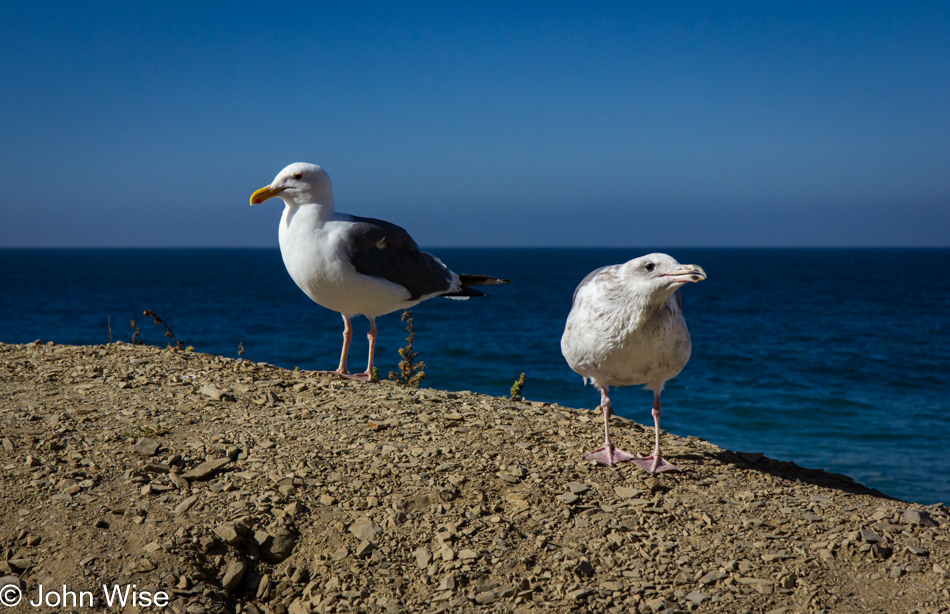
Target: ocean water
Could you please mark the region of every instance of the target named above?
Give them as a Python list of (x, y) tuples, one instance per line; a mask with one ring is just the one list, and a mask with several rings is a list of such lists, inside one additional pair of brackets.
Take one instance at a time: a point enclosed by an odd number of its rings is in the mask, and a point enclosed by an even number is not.
[[(703, 265), (709, 280), (683, 288), (684, 308), (694, 344), (688, 366), (664, 390), (663, 427), (675, 434), (699, 436), (729, 449), (751, 452), (845, 474), (888, 495), (925, 504), (950, 501), (950, 281), (950, 249), (666, 249), (681, 262)], [(167, 321), (181, 341), (199, 351), (236, 357), (241, 342), (248, 358), (291, 368), (326, 369), (337, 366), (343, 325), (340, 316), (315, 305), (289, 280), (277, 249), (103, 250), (0, 250), (0, 342), (23, 343), (38, 339), (66, 344), (100, 344), (112, 339), (130, 341), (134, 318), (146, 343), (165, 346), (164, 330), (140, 313), (151, 308)], [(657, 250), (630, 249), (432, 249), (455, 271), (508, 277), (512, 285), (487, 287), (490, 297), (462, 301), (435, 299), (414, 308), (417, 351), (427, 366), (424, 386), (505, 395), (520, 373), (526, 372), (526, 398), (594, 409), (599, 395), (568, 368), (560, 354), (559, 340), (575, 286), (591, 270)], [(405, 331), (397, 313), (378, 319), (377, 365), (383, 376), (397, 365)], [(615, 411), (649, 425), (652, 394), (636, 387), (612, 390)], [(357, 319), (350, 370), (365, 368), (367, 320)]]

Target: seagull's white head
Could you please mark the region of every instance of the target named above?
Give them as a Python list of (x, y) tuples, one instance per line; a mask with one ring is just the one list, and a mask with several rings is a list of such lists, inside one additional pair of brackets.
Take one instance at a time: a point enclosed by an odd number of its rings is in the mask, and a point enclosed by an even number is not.
[(698, 282), (706, 279), (706, 273), (700, 266), (691, 264), (683, 265), (667, 254), (653, 253), (626, 262), (622, 268), (624, 278), (627, 283), (635, 285), (638, 292), (649, 297), (653, 303), (662, 303), (680, 287), (689, 282)]
[(331, 181), (328, 174), (318, 165), (307, 163), (293, 163), (281, 170), (271, 184), (254, 192), (250, 199), (250, 204), (254, 205), (262, 203), (274, 197), (280, 197), (287, 205), (296, 206), (310, 204), (315, 204), (333, 207), (333, 193)]

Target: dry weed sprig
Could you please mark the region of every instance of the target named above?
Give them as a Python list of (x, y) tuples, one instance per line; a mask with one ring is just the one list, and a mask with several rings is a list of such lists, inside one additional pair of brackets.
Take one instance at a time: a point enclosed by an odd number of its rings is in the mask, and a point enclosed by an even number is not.
[(517, 400), (521, 398), (523, 389), (525, 384), (526, 375), (525, 373), (521, 373), (520, 377), (516, 380), (511, 388), (510, 393), (510, 400)]
[(407, 323), (406, 328), (408, 335), (406, 339), (407, 345), (398, 351), (402, 359), (399, 364), (399, 372), (389, 372), (389, 379), (395, 381), (400, 385), (418, 389), (425, 377), (425, 362), (414, 363), (418, 355), (413, 349), (414, 336), (413, 319), (410, 310), (405, 310), (402, 315), (401, 320)]
[(133, 318), (131, 321), (131, 326), (134, 332), (131, 341), (132, 345), (142, 345), (143, 343), (140, 334), (140, 330), (135, 320)]
[(151, 317), (156, 324), (163, 325), (166, 329), (165, 336), (175, 340), (175, 347), (178, 349), (183, 349), (183, 343), (176, 337), (167, 323), (152, 310), (147, 309), (143, 311), (143, 315)]

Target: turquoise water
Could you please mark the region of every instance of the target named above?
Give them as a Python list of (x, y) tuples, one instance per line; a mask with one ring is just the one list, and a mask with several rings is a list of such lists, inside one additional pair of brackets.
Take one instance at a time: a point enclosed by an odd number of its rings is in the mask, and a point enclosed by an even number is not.
[[(682, 289), (693, 346), (691, 362), (665, 389), (663, 427), (677, 434), (698, 436), (722, 446), (843, 473), (893, 496), (923, 503), (950, 502), (950, 402), (950, 250), (850, 249), (669, 249), (665, 250), (681, 262), (703, 265), (710, 278)], [(332, 369), (338, 360), (342, 328), (340, 317), (311, 303), (288, 278), (277, 250), (0, 250), (0, 342), (17, 343), (40, 339), (69, 344), (104, 344), (109, 338), (130, 340), (129, 319), (137, 319), (146, 343), (165, 345), (164, 331), (140, 313), (150, 308), (166, 319), (180, 339), (200, 351), (236, 357), (241, 342), (249, 358), (292, 368)], [(656, 249), (432, 249), (455, 271), (508, 277), (512, 285), (487, 288), (491, 297), (466, 301), (432, 300), (415, 308), (416, 350), (427, 364), (425, 386), (505, 395), (521, 371), (527, 374), (525, 397), (577, 407), (595, 408), (599, 395), (568, 368), (560, 354), (559, 341), (575, 285), (595, 267), (622, 262)], [(405, 332), (398, 313), (379, 318), (378, 368), (384, 374), (395, 368)], [(617, 413), (650, 424), (651, 394), (637, 388), (616, 389), (612, 396)], [(364, 367), (366, 320), (357, 320), (350, 369)]]

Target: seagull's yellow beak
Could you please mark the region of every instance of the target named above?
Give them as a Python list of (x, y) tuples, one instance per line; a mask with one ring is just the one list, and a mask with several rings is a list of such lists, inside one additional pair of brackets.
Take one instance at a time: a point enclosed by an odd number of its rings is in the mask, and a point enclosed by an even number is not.
[(682, 283), (691, 282), (698, 282), (704, 280), (707, 276), (703, 268), (697, 265), (680, 265), (680, 268), (670, 273), (664, 274), (663, 277), (672, 277), (673, 281)]
[(253, 205), (260, 204), (272, 198), (277, 196), (287, 188), (274, 188), (269, 185), (255, 191), (250, 198), (250, 204)]

